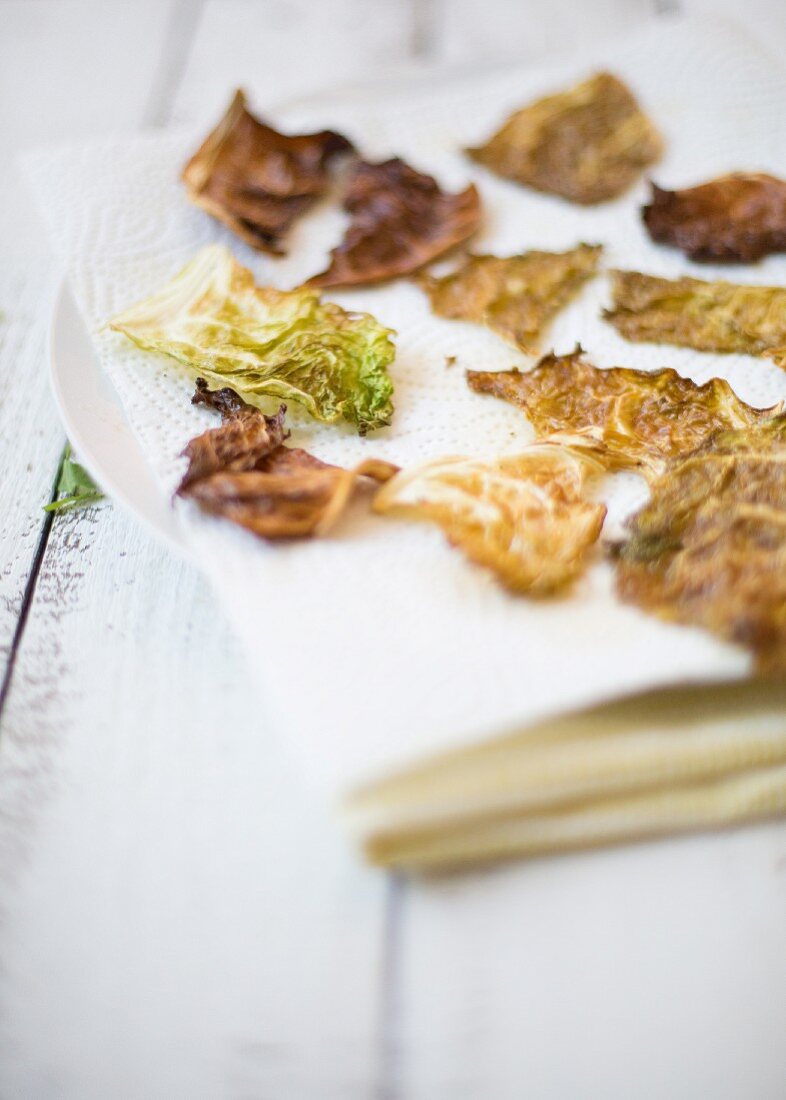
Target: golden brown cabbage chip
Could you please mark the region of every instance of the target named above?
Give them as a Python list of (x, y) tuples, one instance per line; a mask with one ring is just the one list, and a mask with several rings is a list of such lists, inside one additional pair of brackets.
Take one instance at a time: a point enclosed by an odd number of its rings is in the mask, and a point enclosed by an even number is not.
[(416, 278), (428, 295), (433, 310), (438, 316), (483, 324), (497, 333), (508, 342), (528, 353), (536, 351), (545, 326), (574, 296), (585, 282), (595, 274), (603, 246), (582, 244), (563, 253), (532, 251), (504, 258), (491, 255), (470, 255), (452, 272), (441, 277), (425, 273)]
[(532, 371), (467, 372), (468, 383), (475, 392), (493, 395), (522, 408), (540, 438), (567, 436), (588, 438), (602, 445), (609, 467), (639, 466), (647, 477), (658, 477), (671, 457), (693, 451), (718, 430), (751, 426), (777, 413), (781, 408), (756, 409), (740, 401), (726, 381), (715, 377), (701, 386), (667, 368), (651, 372), (619, 367), (599, 369), (587, 361), (579, 347), (571, 355), (546, 355)]
[(624, 337), (632, 341), (666, 343), (707, 351), (743, 353), (771, 357), (781, 368), (786, 367), (786, 289), (780, 287), (739, 285), (723, 281), (709, 282), (687, 277), (671, 280), (630, 271), (614, 271), (612, 275), (613, 306), (603, 314)]
[(653, 488), (651, 500), (630, 522), (630, 537), (618, 552), (617, 587), (621, 597), (665, 619), (701, 626), (726, 639), (751, 649), (760, 672), (783, 674), (786, 670), (786, 416), (781, 415), (749, 428), (720, 434), (690, 456), (675, 459)]
[(656, 161), (662, 153), (661, 138), (627, 86), (612, 74), (602, 72), (570, 89), (544, 98), (512, 114), (503, 125), (484, 145), (466, 150), (472, 158), (498, 174), (541, 191), (552, 193), (581, 204), (593, 204), (618, 197), (634, 183), (644, 168)]
[(584, 569), (586, 552), (599, 536), (606, 510), (604, 505), (584, 499), (583, 492), (589, 479), (603, 472), (603, 465), (593, 456), (592, 448), (537, 444), (518, 454), (487, 460), (464, 457), (442, 457), (400, 472), (377, 493), (373, 507), (379, 513), (437, 523), (451, 542), (472, 561), (491, 570), (503, 585), (514, 592), (537, 596), (551, 595), (574, 580)]

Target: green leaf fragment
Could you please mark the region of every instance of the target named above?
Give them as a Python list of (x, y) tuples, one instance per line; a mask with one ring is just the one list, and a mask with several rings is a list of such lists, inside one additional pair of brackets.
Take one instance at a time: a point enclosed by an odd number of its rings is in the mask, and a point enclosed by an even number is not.
[(82, 465), (73, 459), (71, 445), (67, 444), (64, 452), (56, 490), (56, 499), (44, 507), (45, 512), (59, 512), (98, 501), (103, 498), (103, 494), (98, 488)]
[(303, 287), (288, 291), (256, 286), (252, 273), (237, 262), (226, 247), (215, 245), (201, 250), (191, 262), (155, 295), (110, 320), (110, 328), (122, 332), (143, 349), (167, 354), (182, 363), (194, 377), (201, 376), (215, 386), (230, 386), (249, 403), (265, 409), (264, 398), (295, 401), (321, 422), (334, 422), (343, 419), (355, 424), (360, 434), (391, 423), (393, 385), (386, 369), (396, 355), (391, 332), (369, 314), (347, 312), (336, 304), (322, 302), (318, 291)]

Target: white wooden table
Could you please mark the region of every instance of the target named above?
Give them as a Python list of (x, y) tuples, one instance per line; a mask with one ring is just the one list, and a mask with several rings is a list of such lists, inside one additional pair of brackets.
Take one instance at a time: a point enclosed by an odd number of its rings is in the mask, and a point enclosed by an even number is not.
[[(668, 0), (367, 0), (140, 0), (0, 0), (0, 673), (0, 1094), (4, 1098), (375, 1098), (389, 1100), (501, 1100), (546, 1097), (782, 1097), (786, 1095), (786, 826), (777, 824), (720, 835), (503, 868), (415, 884), (366, 870), (293, 775), (272, 731), (262, 727), (249, 694), (241, 654), (203, 580), (109, 503), (47, 519), (41, 507), (51, 498), (64, 438), (48, 392), (44, 338), (58, 275), (9, 154), (29, 144), (216, 116), (233, 86), (244, 83), (259, 106), (433, 60), (458, 64), (541, 57), (685, 6)], [(784, 0), (726, 0), (773, 51), (786, 48)]]

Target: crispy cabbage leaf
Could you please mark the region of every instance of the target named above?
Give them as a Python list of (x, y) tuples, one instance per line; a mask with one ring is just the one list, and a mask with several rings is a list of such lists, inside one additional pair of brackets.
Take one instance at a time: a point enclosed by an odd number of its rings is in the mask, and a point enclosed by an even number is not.
[(110, 327), (126, 335), (142, 348), (166, 354), (180, 361), (194, 376), (201, 375), (215, 385), (228, 384), (250, 403), (264, 407), (263, 400), (270, 397), (299, 402), (316, 419), (328, 422), (344, 419), (356, 425), (360, 433), (391, 423), (393, 386), (386, 368), (396, 355), (391, 332), (368, 314), (347, 312), (336, 304), (322, 302), (318, 292), (304, 287), (287, 292), (256, 286), (251, 272), (240, 265), (226, 248), (216, 245), (204, 249), (158, 293), (110, 320)]
[(586, 360), (580, 347), (568, 356), (546, 355), (532, 371), (467, 372), (468, 384), (475, 392), (494, 395), (523, 409), (539, 438), (580, 437), (595, 441), (603, 447), (600, 456), (611, 468), (640, 467), (648, 478), (661, 475), (669, 458), (692, 452), (718, 430), (748, 427), (775, 415), (781, 408), (756, 409), (740, 401), (726, 381), (715, 377), (701, 386), (667, 368), (651, 372), (619, 367), (599, 369)]
[(327, 464), (303, 450), (284, 446), (288, 433), (284, 427), (285, 404), (271, 417), (244, 402), (230, 387), (211, 392), (203, 379), (198, 379), (193, 403), (206, 405), (220, 412), (224, 423), (191, 439), (183, 453), (188, 459), (188, 468), (178, 488), (177, 495), (195, 501), (203, 511), (234, 523), (268, 540), (321, 535), (331, 528), (344, 510), (362, 476), (381, 483), (394, 475), (398, 468), (381, 460), (369, 459), (350, 470)]
[(611, 74), (602, 72), (570, 89), (544, 98), (515, 112), (484, 145), (466, 150), (473, 159), (498, 174), (538, 190), (555, 194), (577, 203), (594, 204), (618, 197), (635, 182), (644, 168), (656, 161), (662, 153), (662, 141), (626, 84)]
[(334, 159), (352, 149), (351, 143), (340, 134), (330, 131), (301, 135), (284, 135), (254, 117), (248, 110), (243, 92), (237, 91), (225, 115), (183, 169), (182, 178), (191, 201), (226, 225), (253, 248), (277, 254), (281, 252), (281, 242), (295, 220), (327, 191), (330, 181), (330, 166)]
[(786, 417), (781, 415), (750, 428), (720, 434), (690, 456), (675, 459), (653, 489), (649, 503), (630, 521), (630, 537), (617, 552), (617, 589), (622, 598), (668, 620), (702, 626), (725, 639), (751, 649), (760, 672), (786, 673)]
[(510, 343), (526, 352), (532, 353), (536, 350), (545, 326), (571, 299), (585, 282), (595, 274), (603, 246), (581, 244), (563, 253), (532, 251), (505, 258), (488, 255), (468, 255), (453, 273), (439, 277), (426, 273), (417, 276), (417, 281), (427, 293), (433, 310), (438, 316), (484, 324)]
[(770, 253), (786, 251), (786, 181), (764, 173), (732, 173), (691, 188), (674, 191), (665, 190), (653, 184), (650, 204), (642, 208), (642, 218), (652, 239), (657, 242), (674, 245), (696, 261), (753, 262)]
[(176, 491), (182, 495), (195, 483), (209, 478), (216, 473), (238, 473), (254, 469), (256, 465), (264, 460), (282, 444), (289, 434), (284, 425), (286, 406), (282, 404), (275, 416), (266, 416), (261, 411), (246, 403), (235, 391), (228, 387), (211, 392), (205, 379), (197, 378), (192, 404), (206, 406), (221, 413), (223, 423), (221, 427), (208, 430), (191, 440), (183, 451), (183, 456), (189, 459), (188, 469)]
[(786, 367), (786, 289), (780, 287), (738, 285), (723, 281), (709, 282), (687, 277), (671, 280), (629, 271), (614, 271), (612, 275), (613, 306), (603, 314), (624, 337), (632, 341), (668, 343), (707, 351), (743, 353), (771, 357), (781, 368)]
[(511, 591), (536, 596), (552, 594), (572, 582), (584, 568), (587, 549), (598, 539), (605, 515), (606, 506), (583, 499), (583, 491), (588, 480), (604, 470), (589, 448), (537, 444), (518, 454), (490, 460), (462, 457), (438, 458), (399, 473), (375, 495), (374, 510), (383, 514), (437, 523), (452, 543), (472, 561), (491, 570), (500, 582)]
[(444, 193), (432, 176), (417, 171), (398, 157), (379, 163), (357, 162), (350, 177), (343, 207), (352, 217), (343, 239), (332, 252), (329, 267), (309, 280), (310, 285), (332, 287), (373, 283), (412, 273), (472, 236), (479, 226), (481, 215), (480, 195), (472, 184), (460, 193)]

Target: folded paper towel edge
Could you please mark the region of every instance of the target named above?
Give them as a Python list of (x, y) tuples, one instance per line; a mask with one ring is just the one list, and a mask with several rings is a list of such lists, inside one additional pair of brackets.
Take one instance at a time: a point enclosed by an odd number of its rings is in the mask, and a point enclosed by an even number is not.
[(498, 861), (543, 857), (770, 820), (786, 814), (786, 765), (780, 764), (728, 774), (720, 778), (670, 786), (580, 803), (565, 812), (493, 816), (450, 828), (368, 835), (359, 838), (364, 857), (375, 866), (411, 873), (445, 872)]
[[(675, 794), (674, 832), (698, 825), (712, 812), (710, 793), (733, 783), (734, 777), (769, 770), (774, 774), (786, 764), (786, 683), (750, 679), (742, 682), (677, 687), (664, 692), (650, 691), (548, 720), (490, 742), (448, 752), (388, 778), (355, 789), (340, 801), (341, 821), (373, 862), (393, 866), (436, 865), (506, 857), (516, 836), (516, 854), (534, 854), (589, 845), (601, 834), (595, 820), (617, 820), (607, 831), (618, 840), (635, 838), (641, 828), (648, 835), (650, 807), (657, 807), (657, 832), (669, 831), (663, 813), (669, 791)], [(701, 794), (702, 814), (689, 812), (688, 793)], [(587, 845), (569, 824), (580, 820), (588, 822)]]

